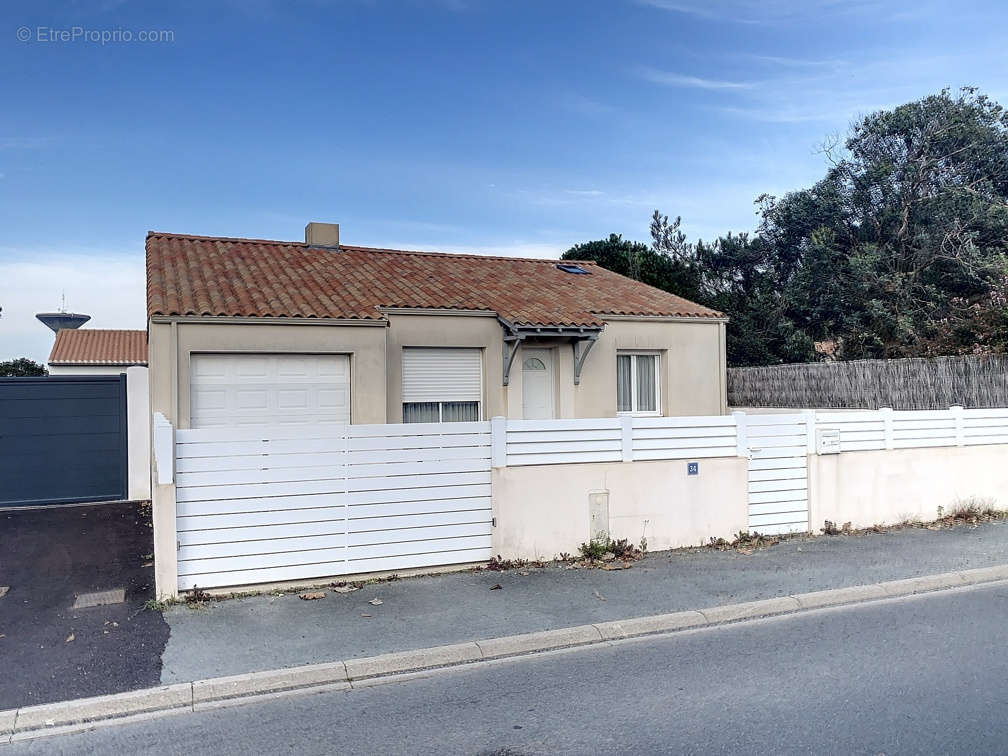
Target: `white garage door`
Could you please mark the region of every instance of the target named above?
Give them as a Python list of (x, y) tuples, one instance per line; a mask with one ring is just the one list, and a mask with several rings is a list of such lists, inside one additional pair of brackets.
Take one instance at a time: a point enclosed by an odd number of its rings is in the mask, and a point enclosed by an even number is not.
[(326, 423), (341, 424), (350, 422), (350, 380), (349, 357), (344, 355), (271, 354), (194, 354), (191, 358), (190, 422), (192, 428), (261, 424), (300, 423)]

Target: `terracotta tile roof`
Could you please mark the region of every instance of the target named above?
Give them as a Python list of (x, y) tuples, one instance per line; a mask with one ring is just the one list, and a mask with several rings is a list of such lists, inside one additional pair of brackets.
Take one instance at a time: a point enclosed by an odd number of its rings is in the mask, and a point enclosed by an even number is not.
[(69, 329), (62, 329), (57, 332), (55, 341), (48, 362), (53, 365), (147, 365), (148, 360), (147, 337), (145, 330)]
[(146, 238), (148, 315), (383, 319), (381, 307), (491, 310), (515, 325), (600, 326), (604, 315), (719, 317), (720, 313), (607, 270), (589, 262), (578, 263), (592, 275), (567, 274), (555, 266), (566, 261), (393, 250), (350, 246), (322, 247), (293, 242), (192, 236), (150, 232)]

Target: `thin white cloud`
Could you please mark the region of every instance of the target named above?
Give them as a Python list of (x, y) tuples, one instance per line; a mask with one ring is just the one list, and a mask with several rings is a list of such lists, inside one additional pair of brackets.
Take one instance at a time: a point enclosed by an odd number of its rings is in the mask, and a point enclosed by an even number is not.
[(638, 4), (707, 21), (735, 23), (748, 25), (779, 24), (801, 18), (820, 18), (830, 15), (856, 15), (885, 9), (885, 0), (808, 0), (804, 3), (791, 0), (735, 0), (716, 4), (706, 0), (635, 0)]
[(11, 136), (7, 137), (0, 137), (0, 149), (33, 149), (45, 146), (51, 140), (47, 137), (26, 137)]
[(787, 68), (810, 69), (828, 68), (837, 69), (848, 64), (846, 60), (836, 58), (820, 59), (806, 59), (772, 55), (752, 54), (744, 54), (739, 57), (747, 60)]
[(113, 256), (92, 251), (78, 254), (0, 247), (0, 281), (5, 282), (0, 297), (0, 361), (25, 355), (43, 364), (47, 359), (54, 337), (51, 331), (35, 319), (35, 313), (59, 309), (62, 294), (65, 290), (67, 309), (92, 315), (85, 328), (145, 328), (146, 322), (144, 258), (142, 254)]
[(695, 17), (703, 20), (720, 21), (733, 21), (738, 23), (749, 24), (761, 23), (757, 20), (739, 15), (728, 14), (722, 10), (712, 8), (709, 3), (700, 3), (694, 4), (687, 2), (676, 2), (672, 0), (636, 0), (639, 4), (662, 10)]
[(746, 90), (755, 87), (755, 83), (703, 78), (646, 67), (639, 67), (633, 71), (638, 76), (647, 81), (664, 86), (688, 88), (696, 88), (708, 90)]

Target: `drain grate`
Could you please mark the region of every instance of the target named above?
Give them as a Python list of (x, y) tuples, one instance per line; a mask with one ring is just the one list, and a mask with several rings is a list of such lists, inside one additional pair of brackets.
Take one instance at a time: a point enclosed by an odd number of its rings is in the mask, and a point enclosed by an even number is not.
[(73, 610), (123, 603), (125, 599), (125, 592), (123, 588), (119, 588), (109, 590), (76, 595), (75, 602), (72, 607)]

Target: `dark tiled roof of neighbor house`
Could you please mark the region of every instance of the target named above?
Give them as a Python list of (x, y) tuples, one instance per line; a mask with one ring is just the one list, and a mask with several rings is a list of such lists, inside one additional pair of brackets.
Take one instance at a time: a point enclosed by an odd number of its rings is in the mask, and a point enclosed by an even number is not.
[(601, 326), (605, 315), (683, 316), (701, 319), (721, 317), (721, 313), (586, 262), (577, 263), (591, 275), (567, 273), (556, 266), (570, 261), (406, 251), (348, 246), (328, 247), (292, 242), (194, 236), (149, 232), (146, 242), (148, 315), (373, 319), (385, 318), (379, 308), (426, 308), (493, 311), (513, 325), (552, 326)]
[(148, 355), (146, 330), (76, 329), (62, 329), (57, 332), (55, 341), (48, 360), (50, 365), (113, 365), (118, 366), (147, 365)]

